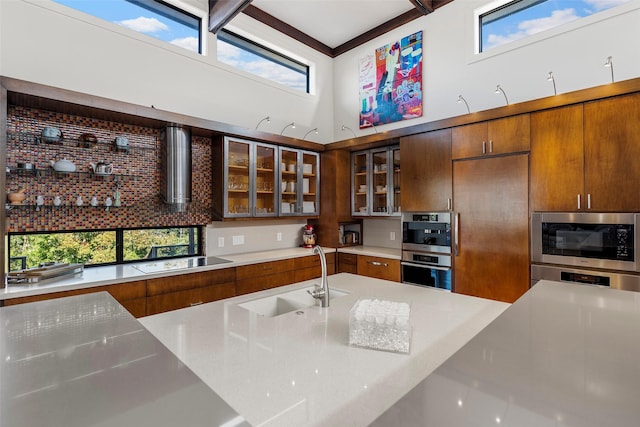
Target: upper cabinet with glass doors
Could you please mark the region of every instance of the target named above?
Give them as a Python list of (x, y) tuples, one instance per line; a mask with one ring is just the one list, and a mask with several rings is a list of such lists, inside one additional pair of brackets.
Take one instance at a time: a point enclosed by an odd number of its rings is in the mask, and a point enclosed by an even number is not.
[(352, 216), (384, 216), (399, 215), (401, 210), (400, 205), (400, 153), (399, 146), (395, 146), (356, 152), (352, 154)]
[(279, 210), (280, 216), (315, 216), (319, 214), (319, 155), (314, 152), (279, 147), (280, 172), (279, 187)]
[(224, 217), (271, 217), (277, 215), (276, 203), (277, 163), (277, 147), (267, 144), (230, 138), (224, 138), (224, 147), (225, 168), (224, 175)]

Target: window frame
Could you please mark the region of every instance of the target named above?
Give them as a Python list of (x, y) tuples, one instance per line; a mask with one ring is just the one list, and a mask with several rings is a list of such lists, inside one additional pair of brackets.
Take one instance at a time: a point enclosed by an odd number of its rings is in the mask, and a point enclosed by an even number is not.
[[(120, 228), (92, 229), (63, 230), (51, 231), (17, 232), (11, 232), (7, 233), (7, 265), (9, 270), (12, 258), (19, 258), (11, 255), (11, 238), (15, 236), (34, 235), (68, 234), (73, 233), (88, 233), (115, 232), (115, 253), (116, 259), (112, 262), (89, 264), (84, 265), (85, 268), (89, 268), (114, 265), (120, 265), (152, 261), (177, 259), (204, 256), (204, 226), (192, 225), (194, 226), (175, 226), (153, 227)], [(142, 258), (134, 260), (124, 260), (124, 235), (126, 231), (149, 230), (157, 230), (178, 229), (192, 229), (197, 236), (194, 240), (193, 245), (196, 253), (192, 254), (150, 258)]]
[[(266, 60), (284, 67), (304, 75), (306, 80), (304, 93), (310, 94), (311, 67), (307, 64), (290, 56), (252, 40), (235, 32), (223, 28), (216, 33), (217, 41), (222, 41), (235, 47), (242, 50), (258, 56)], [(299, 92), (296, 88), (286, 85), (274, 80), (268, 80)], [(233, 67), (248, 73), (250, 72), (237, 67)], [(249, 74), (260, 77), (259, 75), (251, 73)], [(218, 60), (222, 64), (230, 65)]]
[[(61, 7), (79, 14), (93, 18), (98, 22), (107, 24), (109, 29), (113, 30), (114, 26), (119, 31), (140, 36), (146, 39), (150, 39), (165, 46), (170, 46), (175, 49), (179, 49), (181, 52), (186, 51), (199, 56), (206, 56), (207, 49), (208, 19), (208, 11), (203, 11), (179, 0), (122, 0), (166, 17), (171, 14), (161, 10), (156, 10), (145, 3), (158, 3), (160, 7), (194, 19), (198, 21), (197, 29), (198, 43), (198, 50), (196, 51), (174, 44), (153, 35), (140, 31), (129, 28), (95, 14), (90, 13), (66, 4), (60, 3), (56, 0), (50, 0), (54, 7)], [(181, 20), (170, 18), (178, 22), (184, 25)]]
[(485, 16), (495, 11), (504, 9), (512, 4), (523, 3), (530, 3), (527, 7), (550, 0), (497, 0), (473, 10), (473, 26), (474, 30), (473, 35), (473, 53), (477, 57), (470, 62), (474, 62), (485, 57), (489, 57), (533, 43), (571, 31), (620, 14), (623, 14), (638, 8), (634, 1), (629, 0), (625, 3), (614, 6), (577, 19), (530, 35), (483, 51), (482, 48), (482, 32), (480, 16)]

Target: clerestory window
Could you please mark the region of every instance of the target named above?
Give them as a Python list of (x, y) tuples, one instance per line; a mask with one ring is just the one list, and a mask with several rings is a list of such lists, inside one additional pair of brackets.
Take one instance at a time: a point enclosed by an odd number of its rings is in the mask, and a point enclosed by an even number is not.
[(239, 69), (300, 91), (309, 93), (309, 66), (276, 51), (224, 29), (217, 32), (217, 57), (219, 61)]
[(83, 12), (175, 45), (202, 54), (201, 31), (201, 18), (185, 11), (171, 4), (158, 0), (53, 0), (56, 2)]
[(568, 23), (623, 4), (632, 0), (517, 0), (494, 3), (477, 11), (476, 15), (478, 20), (478, 52), (482, 52)]

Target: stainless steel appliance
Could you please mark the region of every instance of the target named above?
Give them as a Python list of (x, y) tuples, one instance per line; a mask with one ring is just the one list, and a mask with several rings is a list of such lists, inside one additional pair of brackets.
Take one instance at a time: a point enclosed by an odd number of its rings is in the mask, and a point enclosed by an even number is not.
[(161, 163), (162, 167), (161, 182), (161, 195), (165, 203), (172, 205), (175, 211), (182, 212), (186, 210), (187, 204), (191, 202), (192, 189), (191, 170), (192, 165), (191, 150), (191, 137), (189, 129), (173, 125), (169, 125), (160, 133), (160, 138), (162, 142)]
[(427, 286), (451, 291), (452, 278), (451, 239), (451, 212), (422, 213), (406, 212), (402, 214), (402, 259), (401, 264), (402, 282), (422, 286)]
[(639, 213), (597, 213), (583, 212), (581, 213), (532, 213), (531, 240), (531, 286), (540, 280), (549, 280), (602, 286), (625, 290), (640, 291), (640, 277), (637, 273), (640, 267), (638, 260), (638, 232), (637, 223)]
[(629, 271), (639, 271), (640, 265), (637, 248), (638, 240), (638, 230), (637, 226), (638, 214), (632, 213), (533, 213), (532, 217), (531, 236), (531, 257), (533, 263), (553, 264), (612, 270)]
[(640, 276), (636, 275), (605, 271), (587, 270), (568, 267), (532, 264), (531, 269), (531, 287), (540, 280), (548, 280), (584, 284), (603, 286), (618, 289), (640, 292)]

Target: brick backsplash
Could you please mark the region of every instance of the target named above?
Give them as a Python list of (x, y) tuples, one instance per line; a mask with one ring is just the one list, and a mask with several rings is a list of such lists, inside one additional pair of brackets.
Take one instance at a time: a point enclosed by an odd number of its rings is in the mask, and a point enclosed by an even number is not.
[[(192, 202), (185, 212), (176, 213), (160, 200), (160, 168), (159, 129), (131, 125), (17, 106), (9, 106), (7, 122), (7, 167), (12, 171), (7, 174), (7, 194), (23, 187), (27, 197), (21, 206), (10, 206), (7, 212), (7, 232), (47, 231), (197, 225), (211, 223), (211, 187), (212, 183), (211, 138), (192, 136)], [(64, 135), (63, 145), (48, 144), (38, 140), (45, 126), (57, 127)], [(49, 164), (50, 160), (58, 160), (64, 157), (74, 162), (79, 173), (67, 174), (54, 173)], [(102, 177), (91, 174), (90, 162), (96, 163), (101, 161), (113, 164), (113, 176)], [(116, 151), (112, 145), (117, 135), (127, 137), (132, 148), (130, 153)], [(89, 148), (75, 146), (79, 136), (89, 132), (97, 137), (98, 143)], [(106, 209), (104, 204), (107, 197), (114, 197), (117, 181), (123, 206)], [(18, 162), (32, 162), (38, 170), (37, 175), (14, 170)], [(45, 197), (45, 204), (39, 209), (35, 208), (37, 195)], [(56, 195), (60, 196), (63, 205), (54, 208), (53, 200)], [(99, 199), (99, 207), (92, 207), (89, 202), (94, 195)], [(75, 207), (78, 195), (83, 199), (83, 207)]]

